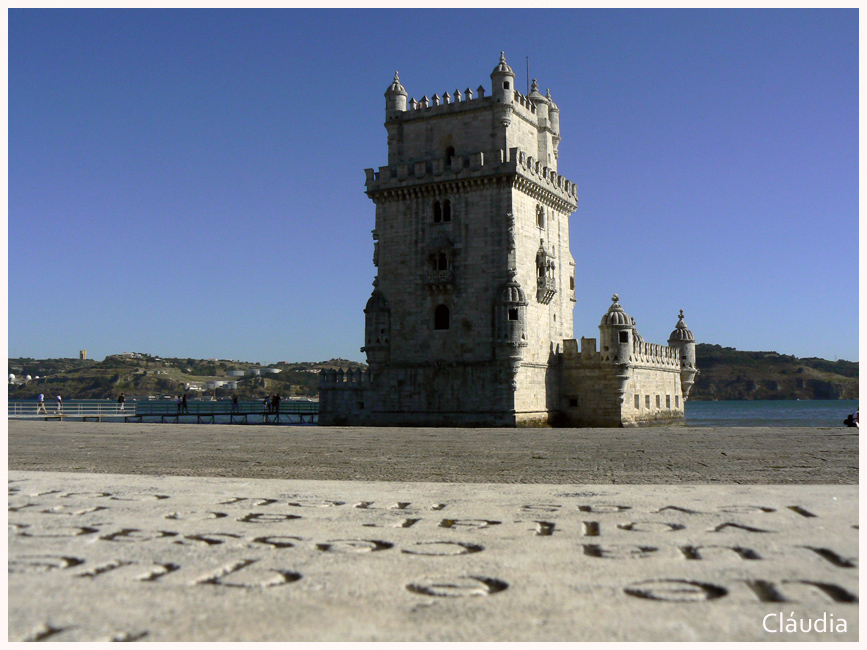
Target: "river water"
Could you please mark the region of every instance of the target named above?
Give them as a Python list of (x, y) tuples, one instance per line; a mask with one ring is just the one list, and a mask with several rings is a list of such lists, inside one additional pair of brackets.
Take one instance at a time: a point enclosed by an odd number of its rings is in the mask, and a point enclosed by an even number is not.
[[(858, 400), (752, 400), (748, 401), (687, 401), (685, 414), (687, 426), (710, 427), (840, 427), (847, 415), (858, 409)], [(106, 409), (116, 408), (116, 403), (110, 400), (70, 400), (64, 402), (64, 412), (74, 413), (78, 404), (85, 408), (101, 405)], [(35, 399), (9, 401), (9, 414), (20, 413), (33, 413), (35, 409)], [(254, 412), (262, 408), (260, 401), (242, 403), (243, 411)], [(150, 406), (164, 403), (167, 410), (174, 413), (175, 403), (159, 400), (144, 403)], [(55, 411), (53, 401), (46, 398), (46, 408), (51, 412)], [(190, 413), (196, 412), (195, 405), (202, 402), (190, 400)], [(131, 410), (134, 402), (127, 402), (127, 409)]]
[(858, 409), (858, 400), (743, 400), (741, 401), (687, 401), (685, 411), (686, 423), (690, 426), (723, 427), (750, 427), (754, 426), (775, 427), (833, 427), (844, 426), (843, 421), (847, 416)]

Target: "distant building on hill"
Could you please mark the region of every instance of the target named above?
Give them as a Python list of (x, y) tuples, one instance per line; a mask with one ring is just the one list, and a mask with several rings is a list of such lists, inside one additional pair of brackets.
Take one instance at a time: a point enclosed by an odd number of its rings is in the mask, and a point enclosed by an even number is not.
[(365, 344), (369, 370), (325, 370), (321, 372), (319, 421), (321, 425), (506, 426), (632, 426), (683, 420), (685, 400), (695, 375), (695, 341), (681, 315), (666, 347), (645, 342), (615, 296), (600, 323), (599, 339), (573, 339), (573, 311), (576, 300), (575, 264), (569, 249), (569, 215), (577, 209), (577, 186), (559, 174), (560, 112), (549, 92), (542, 96), (535, 81), (528, 97), (514, 89), (515, 75), (503, 55), (491, 74), (492, 92), (488, 97), (482, 87), (409, 100), (397, 74), (385, 93), (388, 164), (366, 171), (366, 193), (376, 206), (373, 259), (377, 272), (365, 311)]

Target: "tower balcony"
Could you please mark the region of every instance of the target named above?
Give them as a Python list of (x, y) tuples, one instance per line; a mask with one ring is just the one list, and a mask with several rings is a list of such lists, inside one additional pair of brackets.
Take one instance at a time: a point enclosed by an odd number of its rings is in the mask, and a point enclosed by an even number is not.
[(556, 282), (555, 278), (549, 277), (537, 277), (537, 300), (543, 304), (549, 304), (556, 293)]

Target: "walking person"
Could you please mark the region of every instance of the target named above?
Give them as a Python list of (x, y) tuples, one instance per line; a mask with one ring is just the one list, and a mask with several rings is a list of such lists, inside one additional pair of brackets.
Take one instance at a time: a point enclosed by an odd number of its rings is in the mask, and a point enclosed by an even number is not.
[(238, 397), (236, 393), (233, 393), (232, 398), (232, 402), (231, 413), (235, 413), (239, 412), (239, 402)]
[(180, 396), (179, 395), (176, 402), (177, 406), (177, 414), (181, 413), (182, 404), (182, 400)]
[(119, 406), (119, 412), (125, 412), (125, 393), (121, 392), (119, 396), (117, 401)]
[(279, 418), (279, 413), (280, 397), (279, 393), (275, 393), (272, 397), (271, 404), (272, 410)]
[(188, 413), (187, 397), (185, 392), (182, 396), (181, 402), (181, 406), (183, 413)]
[(40, 412), (40, 410), (47, 415), (47, 411), (44, 404), (44, 393), (39, 393), (37, 397), (37, 407), (36, 414), (38, 415)]
[(62, 408), (63, 406), (62, 399), (61, 395), (58, 394), (55, 398), (56, 404), (56, 413), (58, 414), (62, 414)]

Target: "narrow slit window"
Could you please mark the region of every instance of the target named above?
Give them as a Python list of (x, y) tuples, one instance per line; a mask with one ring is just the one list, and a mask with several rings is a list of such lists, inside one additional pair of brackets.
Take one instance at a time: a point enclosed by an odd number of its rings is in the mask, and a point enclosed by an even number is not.
[(511, 321), (517, 321), (518, 319), (518, 308), (514, 307), (515, 308), (509, 308), (508, 311), (508, 320)]

